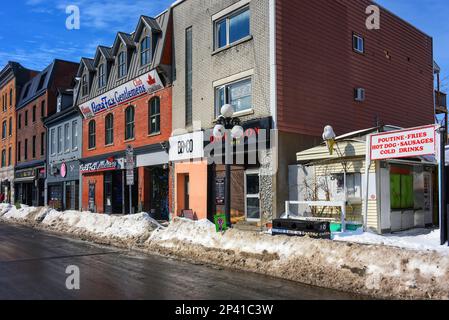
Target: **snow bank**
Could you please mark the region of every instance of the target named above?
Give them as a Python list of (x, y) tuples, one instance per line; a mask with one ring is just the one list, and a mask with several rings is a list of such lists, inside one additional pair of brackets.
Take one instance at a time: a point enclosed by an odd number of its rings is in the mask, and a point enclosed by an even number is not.
[(45, 207), (38, 208), (21, 205), (20, 209), (17, 209), (15, 205), (2, 204), (0, 208), (0, 217), (3, 219), (18, 222), (40, 223), (42, 220), (50, 210), (49, 208), (43, 208)]
[(115, 216), (86, 212), (71, 211), (59, 212), (55, 210), (51, 210), (42, 221), (42, 225), (50, 229), (61, 232), (73, 234), (77, 236), (91, 238), (95, 240), (106, 240), (108, 241), (119, 240), (132, 243), (133, 241), (138, 242), (144, 241), (150, 236), (150, 232), (156, 229), (159, 225), (145, 213), (125, 216)]
[(223, 233), (216, 233), (213, 224), (207, 221), (195, 222), (177, 218), (167, 229), (155, 231), (147, 242), (148, 251), (169, 255), (174, 255), (205, 263), (212, 263), (227, 267), (256, 272), (312, 285), (359, 293), (384, 298), (449, 299), (449, 256), (433, 251), (419, 251), (379, 245), (367, 245), (337, 241), (318, 240), (307, 238), (276, 236), (233, 229)]
[(449, 255), (449, 248), (446, 246), (440, 246), (440, 230), (414, 229), (415, 230), (406, 231), (393, 234), (381, 235), (370, 233), (364, 233), (362, 229), (354, 233), (336, 233), (333, 238), (336, 241), (369, 244), (383, 245), (422, 251), (436, 251), (442, 254)]

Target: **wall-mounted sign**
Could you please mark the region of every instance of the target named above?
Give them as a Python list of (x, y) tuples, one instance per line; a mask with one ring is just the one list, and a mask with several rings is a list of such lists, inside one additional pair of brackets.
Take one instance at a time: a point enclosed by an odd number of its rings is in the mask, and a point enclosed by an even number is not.
[(132, 146), (128, 146), (127, 150), (126, 151), (126, 177), (127, 185), (129, 186), (133, 186), (135, 182), (134, 175), (135, 162), (134, 159), (134, 150)]
[(403, 158), (407, 158), (421, 156), (436, 155), (436, 128), (433, 124), (429, 126), (390, 132), (372, 135), (370, 139), (370, 157), (372, 161), (377, 160), (381, 160)]
[(225, 203), (225, 178), (216, 178), (216, 205), (224, 205)]
[(94, 99), (80, 105), (79, 107), (84, 117), (89, 118), (93, 117), (97, 114), (116, 107), (129, 102), (142, 96), (153, 93), (164, 88), (161, 80), (156, 70), (154, 70), (114, 89)]
[(171, 137), (170, 142), (169, 161), (185, 161), (195, 159), (200, 159), (204, 157), (204, 132), (201, 131), (192, 133), (179, 136)]
[(35, 169), (29, 169), (25, 170), (17, 171), (15, 173), (15, 178), (17, 179), (32, 178), (30, 177), (36, 178), (36, 173)]
[(66, 163), (62, 163), (61, 166), (60, 170), (60, 174), (62, 178), (66, 178), (67, 174), (67, 167)]
[(106, 159), (108, 160), (99, 161), (80, 165), (80, 171), (83, 173), (90, 173), (103, 171), (107, 171), (121, 169), (121, 165), (120, 165), (119, 161), (118, 161), (114, 159)]

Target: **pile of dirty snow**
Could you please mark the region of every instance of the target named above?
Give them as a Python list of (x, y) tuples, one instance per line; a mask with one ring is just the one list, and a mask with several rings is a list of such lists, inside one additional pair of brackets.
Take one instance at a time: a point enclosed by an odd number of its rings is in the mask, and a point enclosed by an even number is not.
[(34, 207), (30, 207), (25, 205), (21, 205), (20, 209), (18, 209), (13, 205), (2, 204), (0, 208), (1, 212), (0, 211), (0, 216), (2, 219), (9, 220), (17, 222), (24, 222), (37, 223), (41, 222), (46, 215), (50, 209), (43, 207), (38, 208)]
[(47, 228), (60, 232), (69, 233), (78, 236), (106, 240), (114, 240), (135, 241), (140, 242), (146, 240), (150, 236), (150, 232), (159, 227), (156, 221), (152, 219), (149, 215), (145, 213), (123, 216), (115, 216), (86, 212), (71, 211), (59, 212), (55, 210), (51, 210), (42, 221), (42, 225)]
[(436, 251), (440, 253), (449, 255), (449, 247), (440, 245), (440, 230), (420, 229), (415, 229), (407, 231), (392, 234), (378, 235), (373, 233), (365, 232), (362, 229), (356, 232), (336, 233), (333, 238), (336, 241), (378, 245), (383, 245), (421, 251)]

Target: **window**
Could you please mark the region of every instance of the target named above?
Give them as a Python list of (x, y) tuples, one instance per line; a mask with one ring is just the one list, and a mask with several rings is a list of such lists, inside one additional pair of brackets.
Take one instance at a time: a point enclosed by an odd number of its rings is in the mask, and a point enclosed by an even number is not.
[(148, 36), (147, 36), (141, 41), (140, 46), (140, 54), (141, 66), (144, 66), (150, 63), (151, 61), (151, 38)]
[(398, 168), (392, 167), (390, 174), (390, 188), (391, 210), (403, 210), (414, 209), (414, 184), (412, 171), (404, 168)]
[(36, 157), (36, 136), (33, 136), (32, 141), (32, 158), (35, 159)]
[(57, 129), (57, 153), (60, 154), (62, 153), (63, 141), (62, 131), (62, 127), (60, 125)]
[(244, 8), (239, 10), (215, 22), (215, 49), (219, 49), (230, 45), (246, 37), (250, 36), (250, 11), (248, 6)]
[(114, 123), (114, 118), (113, 114), (108, 114), (105, 119), (105, 145), (110, 145), (114, 143), (114, 127), (113, 129)]
[(13, 128), (13, 120), (11, 116), (9, 119), (9, 136), (12, 136)]
[(45, 134), (43, 131), (41, 134), (41, 156), (44, 156), (45, 150), (45, 144), (46, 146), (45, 138)]
[(44, 84), (44, 83), (46, 79), (47, 74), (45, 73), (40, 77), (39, 84), (37, 90), (38, 91), (39, 91), (43, 88)]
[[(346, 183), (347, 195), (348, 199), (361, 199), (362, 197), (361, 185), (362, 185), (361, 177), (361, 173), (346, 173)], [(331, 181), (335, 181), (331, 185), (330, 191), (334, 195), (331, 200), (335, 201), (340, 200), (345, 200), (345, 192), (344, 177), (344, 173), (339, 173), (331, 175)]]
[(192, 110), (193, 106), (192, 97), (192, 79), (193, 75), (192, 60), (192, 29), (191, 27), (186, 30), (186, 68), (186, 93), (185, 97), (186, 101), (185, 120), (187, 126), (191, 125), (193, 120), (192, 117)]
[(17, 161), (20, 162), (21, 160), (21, 142), (19, 141), (17, 145)]
[(22, 114), (19, 114), (18, 117), (18, 129), (21, 129), (22, 125)]
[(355, 34), (353, 34), (353, 48), (355, 52), (360, 53), (364, 53), (365, 48), (364, 47), (364, 38)]
[(89, 122), (88, 133), (89, 133), (88, 138), (88, 145), (89, 149), (92, 149), (96, 147), (96, 125), (95, 120), (93, 120)]
[(71, 147), (70, 144), (70, 124), (68, 123), (67, 122), (64, 126), (64, 132), (65, 142), (64, 149), (66, 153), (70, 152)]
[(13, 148), (9, 147), (8, 152), (8, 166), (11, 166), (12, 164), (12, 149)]
[(247, 79), (229, 84), (216, 88), (216, 115), (219, 116), (221, 108), (224, 104), (231, 104), (234, 108), (234, 112), (240, 112), (250, 110), (252, 109), (252, 86), (251, 79)]
[(34, 105), (32, 111), (32, 122), (35, 123), (36, 121), (36, 109), (37, 109), (36, 105)]
[(87, 75), (83, 75), (82, 78), (82, 95), (83, 97), (88, 95), (88, 84)]
[(1, 165), (2, 167), (6, 167), (6, 150), (3, 150), (2, 152)]
[(3, 121), (2, 126), (2, 139), (6, 139), (7, 133), (7, 121), (5, 121), (7, 120)]
[(28, 158), (28, 139), (25, 139), (24, 148), (24, 159), (27, 160)]
[(41, 102), (41, 117), (44, 118), (46, 114), (45, 110), (46, 108), (45, 109), (46, 105), (45, 100)]
[(157, 97), (152, 99), (149, 103), (149, 134), (155, 134), (160, 133), (161, 130), (160, 123), (161, 118), (160, 113), (160, 98)]
[(125, 77), (127, 74), (127, 69), (126, 56), (126, 52), (120, 52), (118, 56), (118, 77), (119, 79)]
[(99, 66), (98, 75), (98, 87), (101, 88), (105, 87), (106, 85), (106, 77), (105, 66), (106, 65), (102, 64)]
[(77, 150), (78, 148), (78, 121), (76, 120), (75, 119), (72, 123), (72, 150)]
[(53, 127), (50, 132), (50, 149), (51, 154), (54, 155), (56, 154), (56, 143), (55, 130)]
[(25, 127), (28, 126), (28, 110), (26, 110), (25, 113)]
[(256, 172), (250, 172), (252, 171), (246, 173), (245, 182), (245, 200), (246, 216), (247, 220), (261, 220), (260, 207), (260, 193), (259, 174)]
[(135, 125), (134, 121), (135, 115), (135, 110), (133, 106), (130, 106), (126, 109), (125, 114), (125, 140), (127, 140), (134, 139), (135, 135)]
[(365, 89), (363, 88), (355, 88), (354, 91), (354, 100), (359, 102), (363, 102), (365, 99)]
[(12, 107), (13, 103), (13, 89), (10, 89), (10, 107)]

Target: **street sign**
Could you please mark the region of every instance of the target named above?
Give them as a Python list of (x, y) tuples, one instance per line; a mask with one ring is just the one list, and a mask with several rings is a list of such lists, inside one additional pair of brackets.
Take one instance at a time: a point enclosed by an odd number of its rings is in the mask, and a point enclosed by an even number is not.
[(127, 150), (126, 151), (126, 177), (127, 185), (129, 186), (133, 186), (135, 182), (134, 171), (135, 166), (134, 155), (134, 151), (132, 147), (133, 146), (128, 146)]

